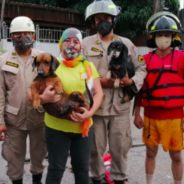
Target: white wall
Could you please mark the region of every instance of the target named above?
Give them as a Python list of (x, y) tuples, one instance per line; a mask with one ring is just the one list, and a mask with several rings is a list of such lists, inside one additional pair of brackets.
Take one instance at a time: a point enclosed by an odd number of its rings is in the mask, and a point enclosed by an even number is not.
[[(38, 49), (49, 53), (56, 57), (59, 55), (59, 48), (57, 43), (50, 43), (40, 42), (36, 41), (34, 44), (34, 48), (37, 48)], [(6, 39), (2, 39), (0, 45), (0, 49), (4, 51), (5, 51), (9, 50), (13, 48), (12, 42), (7, 42), (7, 40)]]
[[(59, 55), (59, 47), (57, 43), (53, 43), (43, 42), (36, 41), (34, 45), (35, 46), (33, 47), (38, 49), (49, 53), (56, 57), (60, 56)], [(13, 48), (12, 43), (13, 42), (7, 42), (6, 38), (1, 40), (0, 49), (3, 49), (1, 50), (6, 51)], [(138, 47), (138, 55), (144, 54), (148, 53), (150, 49), (147, 47)]]

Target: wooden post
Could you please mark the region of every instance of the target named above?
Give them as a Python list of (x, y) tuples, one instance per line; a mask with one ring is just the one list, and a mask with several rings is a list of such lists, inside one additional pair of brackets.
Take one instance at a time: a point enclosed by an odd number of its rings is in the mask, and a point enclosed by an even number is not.
[(0, 41), (2, 38), (2, 32), (3, 26), (4, 14), (5, 4), (5, 0), (2, 0), (1, 9), (1, 13), (0, 26)]

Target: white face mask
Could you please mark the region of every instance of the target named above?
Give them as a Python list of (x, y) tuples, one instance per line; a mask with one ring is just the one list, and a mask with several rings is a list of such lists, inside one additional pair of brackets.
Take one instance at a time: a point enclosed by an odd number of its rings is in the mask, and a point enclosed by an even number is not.
[(160, 50), (164, 50), (170, 47), (171, 45), (172, 40), (172, 36), (166, 36), (168, 37), (164, 36), (157, 36), (159, 37), (155, 37), (155, 42), (157, 46)]

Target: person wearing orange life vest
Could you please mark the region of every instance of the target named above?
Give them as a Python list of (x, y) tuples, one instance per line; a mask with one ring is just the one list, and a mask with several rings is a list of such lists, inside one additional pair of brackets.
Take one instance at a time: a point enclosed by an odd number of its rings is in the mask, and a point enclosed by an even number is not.
[[(159, 12), (151, 16), (147, 23), (146, 29), (147, 27), (148, 36), (147, 45), (152, 48), (156, 48), (156, 49), (143, 56), (146, 62), (148, 73), (135, 107), (135, 117), (134, 124), (139, 128), (143, 128), (143, 141), (146, 146), (146, 156), (145, 167), (147, 184), (153, 184), (153, 176), (155, 168), (155, 161), (158, 149), (158, 145), (162, 144), (164, 151), (169, 151), (170, 157), (172, 162), (171, 166), (174, 182), (174, 184), (181, 184), (183, 175), (183, 165), (181, 153), (183, 149), (183, 117), (184, 95), (184, 52), (174, 48), (181, 44), (179, 35), (180, 29), (180, 22), (176, 16), (170, 12), (162, 11), (164, 12)], [(140, 114), (140, 106), (144, 106), (144, 121)]]

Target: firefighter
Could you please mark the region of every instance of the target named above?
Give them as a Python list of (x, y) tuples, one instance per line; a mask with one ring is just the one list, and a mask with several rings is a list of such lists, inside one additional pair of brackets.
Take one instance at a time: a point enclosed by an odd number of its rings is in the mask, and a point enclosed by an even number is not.
[[(112, 161), (111, 176), (115, 184), (125, 184), (127, 180), (127, 155), (131, 145), (131, 138), (130, 119), (129, 115), (130, 109), (130, 100), (122, 103), (123, 94), (121, 90), (123, 86), (135, 85), (138, 91), (143, 84), (143, 80), (146, 74), (145, 66), (144, 62), (138, 62), (136, 53), (136, 49), (133, 43), (127, 38), (116, 35), (113, 31), (120, 13), (120, 8), (114, 4), (114, 2), (110, 0), (96, 0), (88, 5), (86, 9), (85, 19), (87, 24), (91, 25), (96, 30), (96, 34), (84, 38), (83, 43), (83, 48), (85, 56), (94, 63), (101, 77), (100, 80), (104, 91), (105, 97), (101, 106), (94, 116), (94, 136), (91, 155), (91, 176), (94, 184), (100, 184), (104, 183), (105, 172), (103, 160), (103, 155), (106, 150), (108, 142), (109, 144), (109, 151), (112, 157)], [(108, 68), (107, 49), (110, 43), (115, 40), (122, 41), (128, 48), (131, 59), (136, 69), (135, 74), (132, 78), (125, 77), (121, 79), (119, 84), (116, 84), (113, 78), (107, 79)]]
[(35, 28), (33, 22), (30, 18), (23, 16), (18, 16), (11, 21), (10, 28), (10, 33), (14, 48), (14, 49), (7, 52), (0, 57), (0, 139), (4, 141), (2, 147), (2, 156), (7, 162), (7, 174), (12, 181), (13, 184), (23, 184), (24, 165), (27, 139), (29, 136), (29, 150), (31, 162), (31, 166), (30, 170), (32, 174), (33, 184), (41, 184), (42, 173), (44, 168), (42, 162), (46, 153), (46, 148), (44, 140), (44, 131), (43, 114), (34, 110), (28, 100), (27, 92), (32, 80), (36, 77), (36, 72), (32, 70), (32, 65), (34, 58), (41, 52), (32, 48), (35, 38)]

